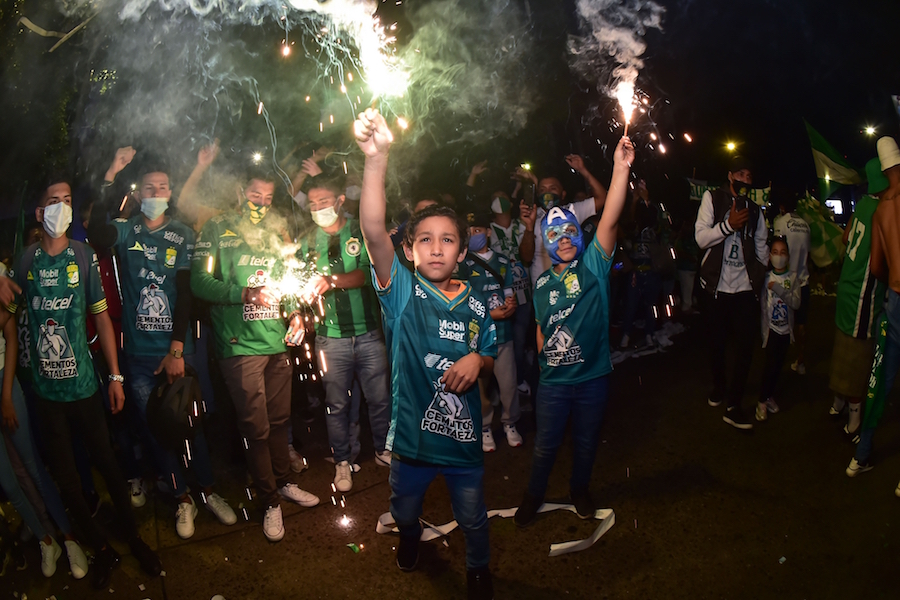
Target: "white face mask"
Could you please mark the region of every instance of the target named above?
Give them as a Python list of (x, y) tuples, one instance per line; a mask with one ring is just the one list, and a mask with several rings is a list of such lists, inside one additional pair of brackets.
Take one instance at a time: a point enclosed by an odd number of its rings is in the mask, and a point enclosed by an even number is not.
[(770, 258), (773, 267), (777, 270), (781, 270), (785, 268), (788, 263), (788, 256), (782, 255), (771, 255)]
[(317, 225), (324, 228), (329, 227), (335, 223), (338, 219), (338, 214), (333, 206), (311, 212), (311, 218)]
[(49, 236), (55, 239), (64, 236), (72, 222), (73, 213), (71, 205), (62, 202), (44, 207), (43, 213), (43, 228)]
[(168, 209), (169, 198), (154, 197), (152, 198), (142, 198), (141, 203), (141, 212), (148, 220), (152, 221), (158, 218)]

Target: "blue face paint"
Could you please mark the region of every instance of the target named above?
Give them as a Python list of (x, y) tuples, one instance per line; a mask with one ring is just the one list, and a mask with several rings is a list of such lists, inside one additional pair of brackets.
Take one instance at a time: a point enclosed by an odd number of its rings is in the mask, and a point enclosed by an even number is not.
[(487, 241), (487, 237), (486, 233), (478, 233), (473, 235), (469, 237), (468, 246), (469, 250), (476, 252), (480, 251), (486, 247)]
[(558, 243), (564, 238), (569, 239), (572, 245), (576, 250), (575, 258), (579, 257), (584, 249), (583, 234), (579, 223), (574, 214), (567, 210), (559, 207), (555, 207), (550, 209), (541, 221), (541, 229), (544, 246), (554, 265), (566, 262), (558, 256)]

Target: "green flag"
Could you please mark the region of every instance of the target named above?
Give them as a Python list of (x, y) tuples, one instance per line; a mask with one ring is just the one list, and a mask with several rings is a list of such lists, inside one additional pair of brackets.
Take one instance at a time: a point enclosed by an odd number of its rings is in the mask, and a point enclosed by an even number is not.
[(843, 186), (861, 183), (862, 179), (859, 170), (851, 166), (809, 123), (804, 120), (810, 142), (819, 184), (820, 199), (824, 200), (829, 198), (834, 191)]
[(796, 212), (810, 226), (810, 258), (818, 268), (823, 268), (841, 259), (845, 251), (845, 245), (842, 238), (843, 230), (834, 221), (834, 216), (830, 209), (808, 194), (807, 196), (798, 202)]

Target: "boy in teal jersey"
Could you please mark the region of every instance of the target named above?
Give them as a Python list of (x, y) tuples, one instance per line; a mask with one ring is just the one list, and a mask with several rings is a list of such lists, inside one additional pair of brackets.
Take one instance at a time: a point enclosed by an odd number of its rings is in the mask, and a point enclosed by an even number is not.
[[(134, 148), (119, 148), (104, 177), (98, 204), (92, 209), (87, 235), (96, 249), (114, 249), (116, 253), (123, 306), (122, 324), (129, 396), (136, 423), (144, 438), (150, 440), (159, 472), (177, 500), (176, 531), (181, 538), (188, 539), (193, 535), (197, 508), (188, 490), (179, 455), (160, 446), (147, 426), (146, 407), (160, 374), (164, 372), (169, 384), (184, 376), (185, 357), (192, 356), (193, 345), (189, 330), (192, 297), (190, 288), (191, 255), (194, 247), (194, 233), (192, 229), (166, 215), (172, 193), (167, 173), (157, 169), (148, 169), (140, 178), (141, 213), (128, 219), (118, 219), (106, 224), (106, 214), (117, 210), (108, 197), (116, 177), (135, 157)], [(214, 479), (208, 447), (201, 427), (192, 441), (191, 463), (201, 489), (204, 505), (224, 524), (232, 526), (238, 519), (224, 499), (213, 491)]]
[(342, 209), (344, 200), (343, 187), (339, 181), (315, 178), (307, 193), (312, 219), (317, 226), (302, 239), (301, 252), (307, 262), (314, 264), (318, 274), (308, 283), (322, 299), (324, 312), (318, 326), (315, 344), (326, 366), (322, 374), (327, 406), (326, 423), (335, 465), (334, 485), (338, 492), (348, 492), (352, 487), (353, 446), (358, 447), (360, 394), (349, 394), (356, 376), (366, 399), (377, 465), (390, 466), (391, 454), (385, 448), (390, 412), (390, 403), (387, 356), (376, 295), (371, 283), (370, 264), (358, 222), (345, 216)]
[[(470, 227), (467, 256), (460, 269), (460, 276), (468, 280), (470, 285), (484, 297), (497, 330), (497, 355), (493, 375), (497, 379), (502, 411), (501, 419), (508, 444), (513, 447), (522, 447), (523, 440), (515, 425), (520, 416), (520, 407), (516, 388), (517, 376), (513, 336), (513, 318), (518, 305), (513, 291), (514, 277), (511, 261), (500, 252), (492, 250), (489, 245), (490, 231), (490, 217), (486, 214), (472, 213), (467, 216)], [(491, 428), (494, 412), (488, 393), (490, 379), (479, 379), (482, 405), (482, 447), (484, 452), (495, 452), (496, 445)]]
[(122, 410), (125, 398), (123, 386), (124, 377), (120, 374), (113, 327), (106, 309), (106, 298), (101, 284), (97, 257), (88, 246), (65, 237), (72, 220), (71, 187), (67, 182), (55, 181), (43, 192), (35, 216), (46, 232), (40, 242), (24, 249), (9, 276), (16, 284), (7, 286), (19, 294), (7, 307), (8, 312), (0, 311), (0, 328), (22, 306), (27, 311), (30, 330), (33, 384), (42, 418), (48, 463), (65, 505), (96, 553), (93, 565), (92, 583), (97, 590), (108, 586), (111, 572), (120, 558), (91, 519), (91, 511), (83, 495), (71, 448), (72, 431), (78, 431), (90, 453), (93, 464), (104, 478), (129, 546), (145, 571), (153, 577), (161, 572), (159, 558), (139, 537), (130, 501), (110, 443), (97, 378), (86, 340), (87, 311), (93, 314), (104, 357), (110, 370), (109, 392), (110, 406), (114, 414)]
[(572, 424), (573, 466), (570, 481), (571, 498), (579, 517), (587, 519), (594, 515), (595, 509), (588, 490), (608, 391), (608, 375), (612, 369), (609, 351), (609, 272), (617, 241), (617, 224), (624, 205), (630, 167), (634, 157), (634, 149), (629, 139), (623, 136), (615, 150), (613, 174), (604, 209), (593, 240), (584, 240), (576, 215), (563, 208), (551, 207), (540, 222), (543, 242), (554, 265), (536, 280), (534, 301), (537, 324), (537, 344), (541, 371), (535, 407), (537, 427), (532, 471), (528, 489), (515, 516), (516, 524), (523, 527), (532, 523), (543, 501), (549, 477), (570, 416)]
[(239, 211), (220, 214), (207, 221), (198, 237), (193, 258), (191, 284), (193, 294), (210, 303), (217, 353), (223, 376), (236, 408), (239, 430), (244, 439), (248, 467), (265, 511), (263, 526), (267, 539), (274, 542), (284, 538), (284, 528), (280, 497), (307, 507), (318, 505), (319, 499), (290, 481), (290, 458), (288, 446), (292, 370), (285, 343), (297, 340), (302, 327), (298, 313), (289, 313), (273, 286), (285, 272), (284, 249), (287, 239), (277, 219), (269, 214), (275, 187), (271, 173), (253, 172), (242, 192), (244, 199)]
[(401, 570), (412, 571), (417, 565), (422, 503), (427, 489), (438, 474), (443, 474), (450, 492), (454, 514), (466, 537), (466, 559), (469, 598), (493, 598), (489, 565), (489, 529), (483, 491), (483, 453), (478, 441), (481, 428), (480, 396), (476, 384), (478, 377), (490, 377), (496, 352), (495, 327), (484, 303), (475, 296), (470, 285), (451, 278), (455, 267), (465, 258), (467, 231), (450, 208), (430, 207), (414, 215), (407, 226), (404, 254), (415, 263), (415, 274), (400, 266), (385, 226), (385, 176), (392, 135), (380, 113), (370, 108), (353, 124), (357, 142), (366, 156), (360, 206), (360, 223), (374, 271), (373, 283), (379, 296), (391, 343), (392, 418), (386, 446), (394, 453), (391, 465), (391, 512), (401, 532), (396, 561)]

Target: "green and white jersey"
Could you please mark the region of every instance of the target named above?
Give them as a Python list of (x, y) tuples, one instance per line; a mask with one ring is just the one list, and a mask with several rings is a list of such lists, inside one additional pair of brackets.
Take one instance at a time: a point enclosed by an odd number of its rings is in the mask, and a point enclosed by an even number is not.
[(837, 286), (835, 322), (837, 327), (845, 334), (861, 339), (872, 338), (875, 334), (874, 328), (877, 324), (877, 315), (881, 312), (886, 292), (886, 285), (875, 278), (870, 271), (871, 232), (873, 216), (878, 205), (878, 199), (872, 196), (866, 195), (857, 203), (853, 218), (849, 225), (850, 233), (839, 280)]
[(551, 267), (536, 280), (534, 295), (536, 320), (544, 337), (544, 344), (539, 353), (540, 385), (574, 385), (606, 375), (612, 371), (609, 349), (609, 272), (612, 261), (599, 244), (595, 236), (579, 258), (573, 261), (559, 274)]
[(30, 349), (33, 385), (38, 396), (50, 401), (69, 402), (90, 397), (98, 390), (98, 383), (87, 341), (87, 313), (98, 314), (107, 310), (106, 298), (102, 287), (97, 257), (93, 250), (81, 242), (70, 240), (68, 247), (56, 256), (50, 256), (36, 244), (26, 249), (18, 259), (10, 275), (24, 291), (7, 309), (14, 315), (19, 304), (27, 311), (31, 345)]
[[(177, 297), (176, 272), (190, 269), (195, 237), (193, 230), (179, 221), (170, 219), (157, 229), (152, 231), (146, 228), (142, 214), (128, 219), (115, 219), (112, 223), (118, 234), (115, 244), (123, 304), (122, 326), (124, 337), (123, 349), (126, 354), (138, 356), (162, 356), (168, 353), (172, 338), (173, 324), (173, 313)], [(192, 338), (188, 335), (185, 339), (185, 352), (189, 354), (192, 350)]]
[[(467, 280), (474, 290), (479, 293), (487, 303), (489, 312), (503, 305), (506, 297), (513, 294), (513, 270), (508, 258), (497, 252), (488, 250), (489, 255), (477, 255), (502, 278), (502, 282), (497, 280), (495, 276), (472, 258), (473, 252), (469, 252), (459, 269), (460, 277)], [(498, 346), (512, 340), (512, 318), (494, 321), (496, 328), (496, 342)]]
[(217, 356), (222, 359), (237, 356), (272, 355), (287, 351), (284, 338), (286, 334), (285, 315), (280, 306), (260, 306), (250, 303), (242, 303), (242, 288), (270, 285), (281, 277), (285, 271), (282, 250), (284, 242), (280, 234), (266, 227), (272, 222), (265, 218), (257, 224), (252, 223), (244, 211), (222, 214), (212, 218), (205, 224), (196, 242), (192, 265), (191, 286), (195, 296), (212, 303), (210, 311), (216, 343)]
[(392, 405), (392, 416), (386, 446), (402, 457), (433, 464), (460, 467), (471, 467), (483, 464), (481, 441), (481, 398), (477, 384), (460, 396), (445, 390), (440, 378), (458, 360), (473, 352), (494, 358), (497, 352), (495, 327), (484, 302), (474, 292), (469, 284), (462, 282), (460, 292), (451, 299), (417, 272), (413, 274), (402, 266), (395, 254), (389, 284), (381, 289), (373, 272), (373, 282), (380, 301), (390, 342)]
[(519, 247), (526, 230), (523, 222), (519, 219), (515, 217), (511, 222), (509, 227), (505, 228), (494, 222), (490, 224), (491, 235), (490, 236), (490, 243), (491, 249), (513, 260), (520, 261)]
[(364, 287), (351, 289), (332, 289), (323, 295), (324, 315), (317, 328), (317, 334), (333, 338), (342, 338), (359, 336), (380, 327), (377, 298), (370, 281), (370, 263), (358, 222), (349, 218), (344, 226), (332, 236), (316, 226), (301, 242), (301, 252), (306, 262), (315, 264), (317, 272), (327, 277), (332, 275), (349, 273), (356, 270), (363, 270), (366, 280)]

